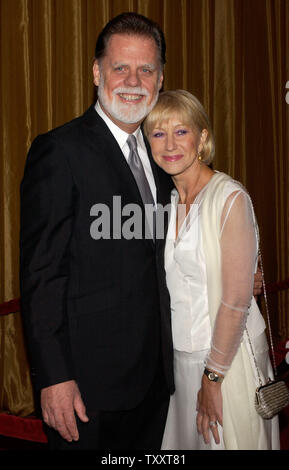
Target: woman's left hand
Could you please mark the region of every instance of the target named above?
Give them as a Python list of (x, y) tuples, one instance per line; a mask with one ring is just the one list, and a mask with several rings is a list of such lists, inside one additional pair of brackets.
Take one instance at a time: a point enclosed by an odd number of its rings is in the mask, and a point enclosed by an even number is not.
[(220, 442), (220, 438), (218, 430), (218, 422), (222, 427), (223, 423), (222, 419), (223, 415), (222, 408), (222, 403), (221, 382), (212, 382), (204, 375), (202, 378), (202, 386), (198, 393), (197, 412), (198, 410), (197, 419), (197, 428), (199, 433), (203, 435), (205, 443), (210, 443), (210, 429), (212, 433), (215, 441), (218, 445)]

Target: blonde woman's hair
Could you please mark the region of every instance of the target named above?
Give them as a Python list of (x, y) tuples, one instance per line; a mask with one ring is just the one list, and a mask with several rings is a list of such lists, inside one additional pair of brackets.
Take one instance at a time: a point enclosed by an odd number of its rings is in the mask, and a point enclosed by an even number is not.
[(202, 157), (202, 162), (208, 165), (212, 162), (214, 156), (215, 146), (214, 137), (209, 119), (203, 106), (196, 97), (187, 91), (183, 90), (171, 90), (160, 93), (159, 98), (157, 103), (144, 122), (144, 131), (149, 140), (153, 129), (165, 122), (168, 122), (173, 116), (177, 115), (183, 123), (192, 129), (200, 132), (204, 129), (208, 130), (208, 135), (203, 147), (201, 155)]

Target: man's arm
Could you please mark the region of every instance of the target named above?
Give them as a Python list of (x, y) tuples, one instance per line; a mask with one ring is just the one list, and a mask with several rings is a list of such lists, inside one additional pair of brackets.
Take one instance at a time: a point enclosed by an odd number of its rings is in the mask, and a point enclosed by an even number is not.
[[(33, 142), (28, 156), (21, 188), (20, 273), (21, 308), (30, 356), (32, 379), (37, 390), (42, 389), (41, 398), (44, 419), (48, 424), (58, 428), (64, 438), (68, 438), (64, 417), (69, 420), (68, 428), (76, 436), (75, 428), (71, 424), (75, 418), (73, 408), (79, 409), (80, 394), (74, 379), (74, 371), (70, 348), (66, 307), (66, 301), (69, 267), (69, 251), (76, 200), (76, 192), (64, 149), (48, 134), (39, 137)], [(80, 412), (82, 417), (84, 404)]]

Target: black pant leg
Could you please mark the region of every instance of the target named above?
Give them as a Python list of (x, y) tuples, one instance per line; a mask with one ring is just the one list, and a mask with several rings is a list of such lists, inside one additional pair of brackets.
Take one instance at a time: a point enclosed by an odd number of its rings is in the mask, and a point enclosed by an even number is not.
[(161, 360), (155, 376), (143, 401), (135, 408), (131, 410), (114, 412), (106, 411), (102, 412), (100, 420), (101, 447), (107, 450), (111, 449), (120, 450), (145, 450), (160, 449), (161, 445), (167, 416), (169, 401), (169, 394), (165, 380)]
[(44, 424), (44, 429), (46, 433), (48, 440), (48, 446), (50, 450), (101, 450), (100, 439), (100, 413), (98, 412), (93, 414), (89, 414), (89, 423), (83, 423), (76, 415), (76, 421), (79, 433), (79, 440), (75, 441), (69, 442), (62, 438), (58, 432)]

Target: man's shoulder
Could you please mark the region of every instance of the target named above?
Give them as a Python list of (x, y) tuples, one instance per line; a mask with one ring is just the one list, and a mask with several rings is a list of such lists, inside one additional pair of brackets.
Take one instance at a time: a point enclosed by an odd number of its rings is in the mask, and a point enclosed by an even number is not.
[(32, 141), (29, 151), (29, 156), (30, 160), (36, 158), (40, 155), (42, 157), (46, 155), (51, 159), (54, 154), (56, 156), (65, 154), (69, 156), (73, 155), (75, 152), (79, 152), (86, 144), (90, 138), (90, 134), (89, 127), (94, 126), (99, 136), (103, 135), (102, 134), (101, 130), (97, 130), (98, 126), (102, 127), (99, 122), (97, 114), (93, 106), (92, 106), (81, 115), (72, 120), (38, 135)]
[(61, 165), (64, 160), (71, 162), (75, 161), (77, 164), (84, 159), (85, 156), (105, 154), (108, 148), (108, 144), (113, 139), (107, 127), (92, 105), (81, 115), (67, 122), (44, 133), (37, 135), (33, 140), (30, 147), (27, 158), (28, 162), (44, 161), (49, 163), (53, 162), (57, 165)]
[(56, 127), (51, 129), (45, 133), (40, 135), (42, 138), (48, 137), (57, 139), (61, 139), (77, 137), (85, 128), (85, 123), (88, 127), (99, 124), (99, 119), (97, 114), (94, 108), (94, 106), (90, 106), (83, 114), (67, 122)]

